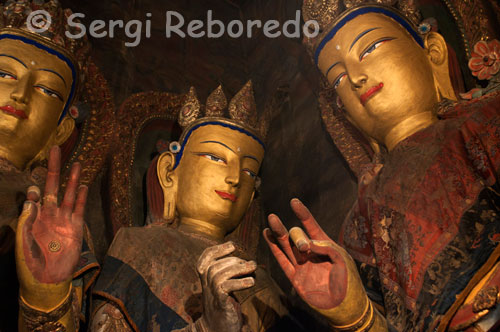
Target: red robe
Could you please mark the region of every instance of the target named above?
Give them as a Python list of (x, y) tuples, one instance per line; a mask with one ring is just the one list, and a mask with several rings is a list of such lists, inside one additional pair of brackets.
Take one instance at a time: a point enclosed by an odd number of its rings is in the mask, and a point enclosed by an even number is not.
[(495, 250), (500, 239), (500, 189), (498, 185), (498, 177), (500, 166), (500, 92), (465, 103), (457, 104), (436, 123), (399, 143), (397, 147), (384, 157), (383, 165), (372, 165), (360, 178), (358, 200), (344, 223), (340, 241), (358, 263), (361, 276), (371, 299), (385, 307), (387, 321), (391, 328), (398, 331), (420, 331), (431, 330), (444, 320), (448, 320), (457, 308), (456, 301), (463, 301), (466, 288), (471, 280), (476, 281), (487, 272), (485, 268), (498, 258), (500, 250)]

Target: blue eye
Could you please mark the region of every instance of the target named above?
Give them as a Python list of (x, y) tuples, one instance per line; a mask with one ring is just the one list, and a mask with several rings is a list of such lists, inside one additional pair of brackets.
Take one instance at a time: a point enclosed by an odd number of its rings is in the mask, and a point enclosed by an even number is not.
[(253, 179), (254, 179), (258, 176), (255, 173), (247, 169), (244, 169), (243, 172), (248, 175)]
[(203, 153), (205, 154), (199, 154), (200, 156), (208, 159), (215, 162), (219, 163), (226, 164), (226, 161), (223, 159), (211, 154)]
[(369, 47), (362, 53), (360, 57), (360, 61), (364, 60), (367, 56), (373, 52), (383, 44), (394, 39), (395, 38), (386, 38), (376, 42)]
[(347, 77), (346, 73), (343, 73), (339, 75), (335, 80), (333, 84), (333, 86), (336, 90), (337, 89), (342, 81)]
[(59, 99), (62, 101), (63, 100), (61, 96), (58, 93), (43, 86), (38, 85), (34, 88), (41, 92), (47, 95), (48, 96)]
[(10, 79), (12, 80), (16, 80), (17, 78), (13, 75), (10, 74), (6, 72), (0, 71), (0, 78)]

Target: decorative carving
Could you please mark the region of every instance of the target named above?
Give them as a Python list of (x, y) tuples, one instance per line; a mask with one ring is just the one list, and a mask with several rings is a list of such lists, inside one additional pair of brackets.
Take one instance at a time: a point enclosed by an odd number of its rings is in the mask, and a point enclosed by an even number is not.
[(473, 45), (482, 40), (488, 40), (493, 38), (489, 30), (488, 25), (489, 24), (488, 19), (485, 13), (485, 10), (480, 0), (443, 0), (456, 22), (461, 32), (461, 36), (463, 40), (466, 53), (470, 57)]
[(119, 148), (112, 158), (111, 173), (111, 188), (110, 193), (111, 211), (111, 217), (114, 233), (124, 226), (133, 226), (131, 201), (132, 199), (132, 180), (133, 174), (134, 158), (137, 147), (137, 140), (143, 128), (151, 121), (157, 119), (161, 119), (173, 121), (177, 120), (182, 106), (186, 104), (187, 95), (182, 95), (169, 93), (153, 92), (135, 94), (128, 98), (122, 105), (117, 114), (117, 124), (118, 128), (114, 128), (117, 134), (117, 143), (126, 148)]

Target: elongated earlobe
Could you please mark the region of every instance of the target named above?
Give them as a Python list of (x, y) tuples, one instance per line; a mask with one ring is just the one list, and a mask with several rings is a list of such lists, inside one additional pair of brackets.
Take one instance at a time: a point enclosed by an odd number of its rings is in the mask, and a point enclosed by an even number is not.
[(165, 220), (171, 222), (175, 219), (176, 211), (176, 207), (177, 185), (176, 177), (173, 170), (175, 163), (175, 156), (170, 152), (165, 152), (159, 157), (157, 167), (157, 175), (163, 192), (164, 198), (164, 209), (163, 216)]
[(436, 88), (436, 92), (440, 101), (444, 98), (451, 100), (457, 100), (451, 81), (449, 73), (448, 52), (446, 41), (444, 39), (439, 33), (431, 32), (426, 36), (425, 43), (425, 48), (426, 48), (432, 69)]

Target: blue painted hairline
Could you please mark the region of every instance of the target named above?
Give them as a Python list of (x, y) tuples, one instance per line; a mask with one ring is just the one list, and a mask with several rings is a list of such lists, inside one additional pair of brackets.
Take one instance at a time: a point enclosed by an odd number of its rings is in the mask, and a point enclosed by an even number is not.
[(72, 73), (73, 80), (72, 82), (70, 94), (59, 119), (58, 124), (60, 124), (65, 115), (66, 115), (71, 102), (74, 96), (76, 87), (77, 79), (76, 74), (76, 70), (71, 60), (62, 54), (51, 48), (43, 44), (29, 38), (12, 34), (6, 34), (8, 33), (0, 35), (0, 40), (8, 38), (9, 39), (19, 40), (27, 44), (29, 44), (41, 49), (51, 54), (57, 56), (61, 60), (65, 62), (70, 68)]
[(256, 140), (265, 150), (265, 146), (263, 142), (259, 138), (253, 134), (237, 126), (221, 122), (213, 121), (203, 122), (192, 127), (187, 133), (182, 143), (180, 151), (176, 155), (174, 170), (176, 169), (179, 164), (183, 154), (184, 148), (187, 143), (189, 138), (194, 131), (199, 128), (208, 125), (219, 125), (242, 133)]
[(360, 15), (371, 13), (378, 13), (383, 14), (395, 20), (409, 32), (417, 43), (424, 49), (424, 42), (420, 36), (412, 27), (407, 21), (395, 13), (390, 10), (384, 8), (378, 7), (363, 7), (348, 14), (335, 25), (332, 29), (323, 39), (320, 43), (315, 53), (314, 59), (317, 66), (318, 64), (319, 56), (321, 52), (328, 42), (333, 39), (336, 34), (346, 23)]

